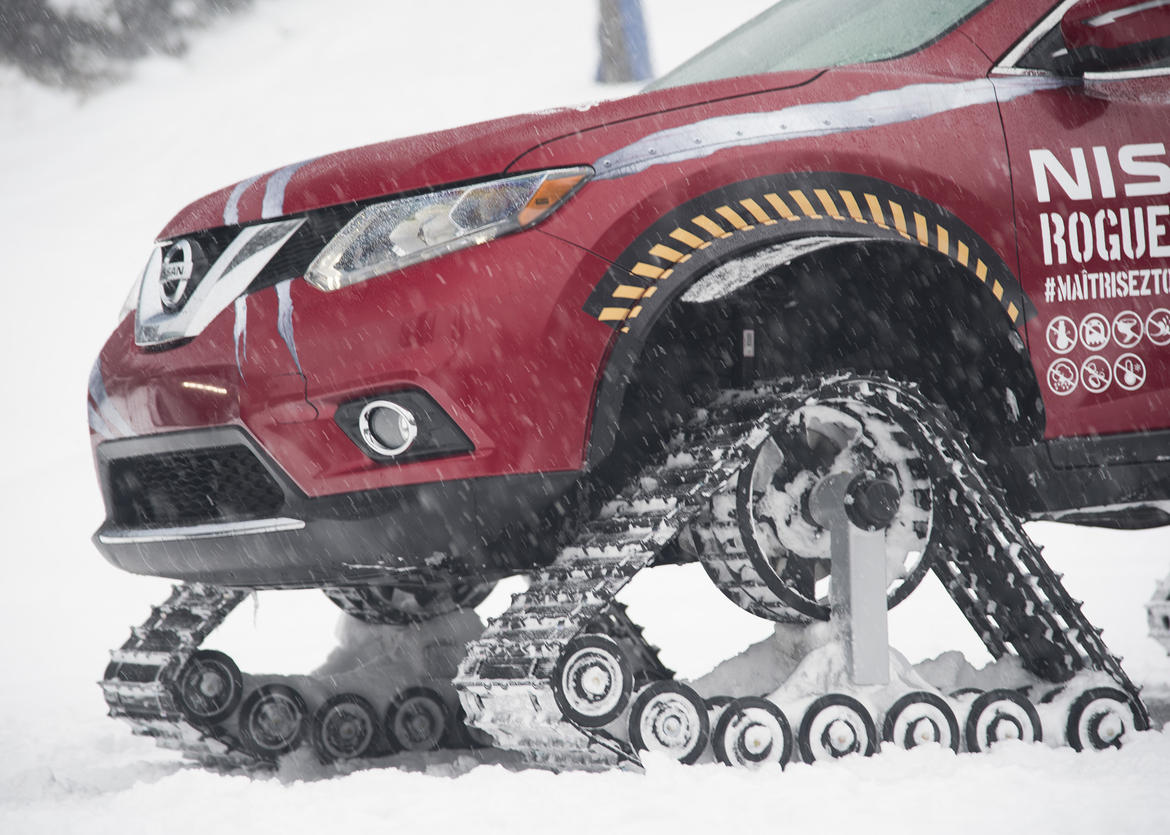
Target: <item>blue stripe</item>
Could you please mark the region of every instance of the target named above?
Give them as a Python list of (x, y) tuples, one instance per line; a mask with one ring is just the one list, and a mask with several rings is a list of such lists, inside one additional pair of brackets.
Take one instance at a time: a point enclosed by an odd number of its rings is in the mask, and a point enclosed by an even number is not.
[(619, 0), (620, 17), (624, 44), (633, 80), (649, 80), (653, 75), (650, 59), (647, 34), (640, 0)]

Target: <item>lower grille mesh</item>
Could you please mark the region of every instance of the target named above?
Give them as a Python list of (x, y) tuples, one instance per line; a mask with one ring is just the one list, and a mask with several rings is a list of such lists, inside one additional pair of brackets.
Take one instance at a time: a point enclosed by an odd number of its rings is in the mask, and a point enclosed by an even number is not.
[(111, 519), (120, 526), (135, 528), (147, 526), (178, 526), (221, 521), (268, 517), (279, 511), (285, 501), (281, 489), (256, 456), (246, 446), (237, 445), (114, 459), (109, 464)]

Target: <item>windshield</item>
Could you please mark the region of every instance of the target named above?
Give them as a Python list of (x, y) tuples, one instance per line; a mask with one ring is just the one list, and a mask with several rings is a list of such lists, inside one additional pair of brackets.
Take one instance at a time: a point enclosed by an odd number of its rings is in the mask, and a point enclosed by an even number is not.
[(782, 0), (651, 84), (649, 90), (755, 74), (804, 69), (812, 69), (889, 59), (924, 47), (989, 1), (983, 0), (871, 0)]

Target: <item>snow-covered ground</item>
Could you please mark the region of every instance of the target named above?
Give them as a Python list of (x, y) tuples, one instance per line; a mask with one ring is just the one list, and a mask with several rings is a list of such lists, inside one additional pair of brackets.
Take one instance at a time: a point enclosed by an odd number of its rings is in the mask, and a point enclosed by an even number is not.
[[(418, 771), (376, 769), (328, 779), (302, 763), (267, 781), (220, 776), (189, 768), (107, 719), (96, 681), (108, 651), (165, 593), (166, 583), (123, 574), (104, 564), (87, 540), (103, 515), (89, 457), (84, 407), (87, 373), (155, 233), (177, 208), (201, 194), (261, 170), (348, 146), (494, 116), (614, 95), (593, 83), (595, 0), (465, 0), (428, 4), (366, 0), (258, 0), (254, 10), (197, 35), (186, 59), (154, 59), (137, 66), (130, 82), (86, 99), (36, 88), (9, 69), (0, 69), (0, 228), (4, 229), (3, 378), (8, 391), (0, 488), (6, 546), (0, 631), (0, 833), (79, 832), (390, 831), (712, 831), (732, 826), (752, 829), (901, 831), (1153, 832), (1164, 829), (1170, 771), (1170, 737), (1148, 733), (1122, 751), (1080, 756), (1043, 746), (1005, 745), (982, 757), (925, 750), (768, 774), (653, 762), (648, 774), (557, 775), (456, 762), (443, 770), (456, 778)], [(1136, 679), (1164, 693), (1170, 685), (1170, 661), (1146, 635), (1143, 602), (1170, 567), (1170, 533), (1115, 533), (1037, 524), (1033, 532)], [(692, 678), (768, 633), (768, 627), (734, 609), (692, 569), (660, 569), (639, 578), (625, 596), (670, 665)], [(268, 594), (237, 612), (215, 638), (251, 670), (306, 671), (324, 658), (333, 642), (337, 611), (315, 593)], [(768, 4), (766, 0), (646, 0), (655, 59), (662, 70)], [(975, 662), (986, 656), (941, 590), (926, 583), (893, 617), (893, 643), (913, 661), (960, 648)]]

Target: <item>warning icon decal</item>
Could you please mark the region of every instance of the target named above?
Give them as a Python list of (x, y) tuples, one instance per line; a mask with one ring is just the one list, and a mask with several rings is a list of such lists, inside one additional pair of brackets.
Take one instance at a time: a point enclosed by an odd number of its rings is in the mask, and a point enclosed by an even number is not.
[(1081, 343), (1090, 351), (1097, 352), (1108, 344), (1111, 334), (1111, 328), (1109, 322), (1101, 313), (1090, 313), (1082, 319), (1079, 331)]
[(1142, 387), (1146, 380), (1146, 368), (1142, 359), (1135, 354), (1127, 353), (1118, 358), (1114, 365), (1114, 373), (1118, 386), (1128, 391), (1134, 391)]
[(1056, 395), (1063, 396), (1069, 395), (1076, 389), (1078, 381), (1078, 371), (1073, 362), (1066, 358), (1059, 358), (1050, 365), (1047, 374), (1047, 379), (1049, 387)]
[(1074, 321), (1066, 316), (1057, 316), (1049, 322), (1046, 333), (1048, 345), (1053, 352), (1059, 354), (1067, 354), (1077, 345), (1077, 327)]
[(1092, 356), (1085, 360), (1081, 367), (1080, 378), (1082, 384), (1087, 391), (1093, 394), (1103, 393), (1109, 386), (1112, 381), (1112, 371), (1108, 360), (1100, 356)]
[(1126, 349), (1134, 348), (1140, 341), (1143, 334), (1143, 321), (1134, 311), (1123, 311), (1116, 316), (1113, 321), (1113, 340), (1120, 347)]

